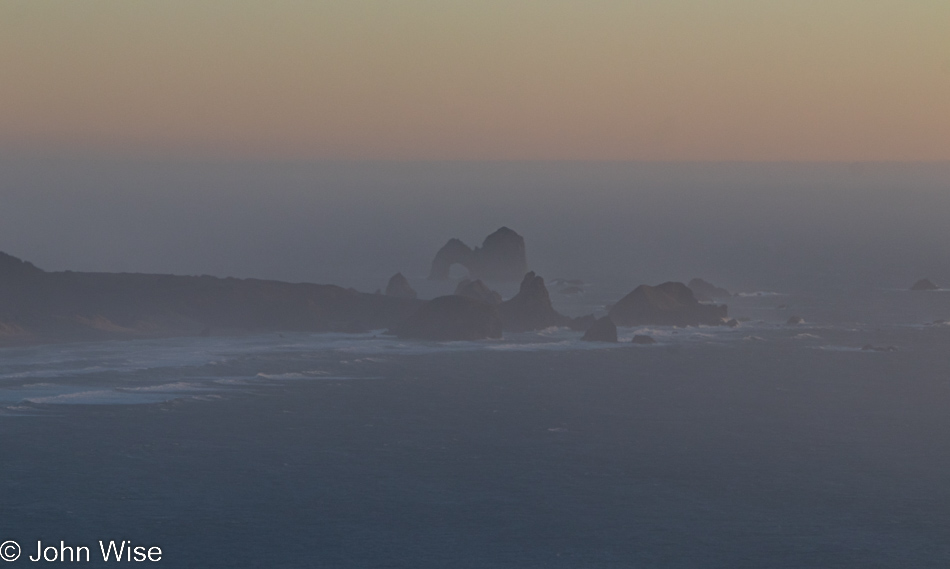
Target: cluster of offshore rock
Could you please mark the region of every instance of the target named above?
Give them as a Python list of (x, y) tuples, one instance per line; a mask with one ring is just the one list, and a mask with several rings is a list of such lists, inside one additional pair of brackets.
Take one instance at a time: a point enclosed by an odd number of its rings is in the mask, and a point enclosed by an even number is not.
[[(680, 326), (713, 325), (726, 324), (727, 306), (700, 303), (687, 286), (681, 283), (670, 282), (655, 286), (641, 285), (610, 308), (608, 315), (598, 319), (591, 315), (573, 318), (560, 314), (553, 306), (544, 279), (533, 272), (528, 272), (523, 278), (518, 293), (506, 301), (479, 281), (462, 281), (455, 294), (436, 298), (425, 303), (402, 323), (391, 330), (400, 337), (434, 340), (465, 340), (501, 337), (503, 332), (520, 332), (565, 326), (584, 332), (582, 339), (586, 341), (617, 342), (617, 326), (665, 325)], [(646, 343), (640, 337), (635, 343)]]
[[(430, 300), (403, 322), (390, 330), (399, 337), (435, 340), (463, 340), (500, 337), (503, 332), (519, 332), (564, 326), (584, 333), (582, 339), (586, 341), (617, 342), (617, 326), (664, 325), (685, 326), (726, 324), (727, 306), (708, 303), (713, 299), (731, 296), (729, 292), (700, 279), (693, 279), (689, 286), (673, 281), (654, 286), (641, 285), (611, 307), (607, 316), (598, 319), (591, 315), (573, 319), (555, 311), (544, 278), (528, 270), (524, 239), (511, 229), (503, 227), (487, 237), (480, 248), (471, 249), (458, 239), (452, 239), (438, 251), (432, 263), (429, 280), (449, 279), (451, 266), (457, 264), (467, 268), (469, 276), (458, 283), (454, 294)], [(518, 293), (506, 301), (484, 281), (505, 282), (517, 276), (521, 281)], [(562, 294), (577, 294), (582, 290), (583, 282), (556, 278), (554, 282)], [(408, 284), (399, 280), (398, 289), (408, 296)], [(635, 343), (644, 343), (648, 340), (638, 337)], [(391, 279), (387, 294), (394, 283)]]
[[(726, 315), (726, 307), (700, 303), (689, 288), (680, 283), (665, 283), (655, 287), (641, 286), (612, 306), (607, 316), (598, 319), (591, 315), (571, 319), (554, 309), (544, 278), (528, 270), (524, 238), (505, 226), (487, 237), (480, 248), (471, 249), (454, 238), (436, 254), (429, 278), (446, 279), (453, 264), (461, 264), (470, 275), (458, 283), (453, 294), (423, 302), (402, 272), (391, 276), (384, 290), (371, 295), (333, 285), (295, 284), (267, 280), (163, 275), (62, 272), (47, 272), (17, 258), (0, 253), (0, 342), (34, 342), (190, 335), (202, 336), (263, 331), (330, 331), (353, 332), (386, 329), (401, 337), (434, 340), (470, 340), (501, 337), (504, 332), (520, 332), (565, 326), (582, 333), (585, 341), (616, 342), (618, 325), (663, 324), (682, 325), (715, 324)], [(487, 282), (521, 281), (518, 292), (506, 301)], [(566, 295), (585, 283), (561, 280), (556, 283)], [(719, 295), (718, 289), (700, 289), (704, 296)], [(709, 285), (699, 280), (690, 283), (698, 287)]]
[[(384, 290), (371, 295), (336, 286), (246, 279), (160, 275), (63, 272), (46, 272), (24, 261), (0, 252), (0, 343), (57, 341), (275, 331), (326, 331), (355, 332), (384, 329), (400, 337), (442, 341), (499, 338), (504, 334), (564, 326), (581, 333), (584, 341), (617, 342), (617, 326), (635, 327), (649, 325), (678, 326), (716, 325), (739, 326), (737, 319), (728, 320), (728, 307), (715, 301), (731, 297), (728, 291), (696, 277), (687, 284), (669, 281), (655, 286), (641, 285), (609, 307), (605, 316), (568, 317), (555, 310), (544, 279), (528, 269), (524, 238), (505, 226), (488, 236), (475, 250), (454, 238), (437, 252), (428, 279), (446, 280), (453, 265), (462, 265), (469, 275), (458, 282), (453, 294), (422, 301), (402, 272), (391, 276)], [(580, 294), (586, 284), (578, 280), (555, 279), (552, 283), (560, 294)], [(506, 300), (488, 284), (513, 281), (521, 282), (517, 293)], [(916, 291), (938, 290), (938, 286), (926, 278), (910, 287)], [(631, 340), (636, 344), (654, 343), (650, 336), (638, 335)], [(805, 322), (799, 315), (789, 317), (786, 325), (795, 326)]]

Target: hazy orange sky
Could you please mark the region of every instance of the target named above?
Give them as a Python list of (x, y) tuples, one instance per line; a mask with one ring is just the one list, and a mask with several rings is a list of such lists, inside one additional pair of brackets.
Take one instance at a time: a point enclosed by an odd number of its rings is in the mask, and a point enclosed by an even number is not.
[(0, 0), (0, 150), (10, 152), (267, 159), (441, 159), (728, 160), (950, 160), (950, 0), (379, 0)]

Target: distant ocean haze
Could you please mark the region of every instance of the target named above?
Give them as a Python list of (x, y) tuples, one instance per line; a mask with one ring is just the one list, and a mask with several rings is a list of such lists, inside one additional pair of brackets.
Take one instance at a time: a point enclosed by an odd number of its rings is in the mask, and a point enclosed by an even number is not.
[[(528, 266), (544, 277), (555, 309), (569, 316), (599, 314), (638, 285), (700, 277), (737, 295), (721, 295), (734, 325), (681, 326), (620, 322), (615, 342), (582, 340), (582, 332), (555, 323), (486, 340), (443, 342), (394, 337), (360, 317), (361, 330), (279, 327), (298, 320), (302, 298), (319, 323), (356, 297), (364, 308), (422, 301), (328, 287), (131, 275), (42, 274), (6, 257), (7, 275), (9, 315), (31, 302), (41, 316), (90, 295), (93, 307), (189, 309), (234, 326), (232, 318), (265, 319), (254, 330), (210, 329), (194, 320), (189, 336), (41, 344), (27, 342), (0, 347), (0, 478), (0, 542), (90, 544), (116, 536), (137, 544), (155, 544), (175, 567), (329, 566), (336, 567), (622, 567), (632, 566), (945, 567), (950, 559), (947, 488), (950, 309), (947, 166), (510, 163), (474, 164), (206, 164), (23, 160), (0, 167), (0, 249), (51, 271), (133, 271), (283, 279), (380, 289), (399, 271), (422, 299), (453, 292), (457, 282), (426, 279), (434, 253), (452, 236), (474, 245), (503, 225), (525, 237)], [(526, 306), (544, 297), (536, 277), (527, 278)], [(520, 289), (518, 283), (490, 284), (507, 299)], [(111, 327), (96, 309), (80, 325)], [(912, 292), (911, 285), (927, 277), (938, 289)]]
[(42, 159), (3, 160), (0, 176), (0, 249), (49, 270), (120, 271), (250, 277), (339, 284), (370, 292), (385, 286), (389, 277), (400, 271), (415, 285), (424, 280), (435, 252), (452, 236), (474, 245), (500, 226), (509, 226), (525, 237), (529, 267), (546, 278), (582, 279), (619, 292), (641, 284), (702, 277), (733, 290), (806, 290), (827, 288), (905, 287), (920, 278), (950, 283), (950, 230), (945, 222), (950, 211), (950, 164), (691, 164), (550, 162), (518, 163), (204, 163)]

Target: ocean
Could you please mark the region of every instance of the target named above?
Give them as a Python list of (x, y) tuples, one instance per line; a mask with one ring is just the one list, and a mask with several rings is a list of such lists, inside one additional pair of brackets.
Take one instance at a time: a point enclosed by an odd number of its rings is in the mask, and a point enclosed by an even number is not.
[[(730, 299), (730, 313), (746, 320), (737, 328), (620, 328), (620, 344), (586, 343), (566, 328), (514, 335), (495, 341), (434, 343), (406, 341), (375, 334), (273, 334), (241, 337), (183, 338), (7, 348), (0, 350), (0, 445), (2, 452), (0, 538), (21, 544), (23, 565), (38, 545), (91, 545), (93, 565), (100, 564), (99, 540), (161, 547), (162, 564), (178, 567), (943, 567), (950, 563), (950, 444), (949, 324), (933, 322), (950, 316), (950, 291), (871, 290), (830, 300), (767, 290)], [(633, 334), (650, 334), (657, 344), (632, 345)], [(799, 326), (785, 323), (792, 311), (806, 318)], [(861, 350), (868, 344), (897, 351)]]
[[(337, 283), (371, 292), (400, 269), (425, 298), (450, 292), (454, 284), (426, 282), (427, 262), (446, 239), (459, 236), (472, 245), (502, 224), (526, 237), (529, 264), (547, 279), (556, 308), (569, 316), (598, 313), (638, 285), (702, 277), (737, 294), (725, 300), (739, 327), (621, 327), (619, 344), (581, 342), (579, 332), (556, 328), (469, 343), (396, 340), (379, 330), (358, 334), (280, 333), (0, 347), (0, 554), (22, 553), (11, 566), (52, 563), (88, 546), (91, 566), (104, 566), (98, 542), (162, 549), (159, 563), (169, 567), (484, 568), (943, 568), (950, 565), (950, 290), (911, 292), (908, 287), (921, 277), (950, 285), (948, 167), (836, 165), (715, 166), (505, 165), (274, 167), (263, 171), (244, 166), (130, 167), (35, 163), (7, 169), (1, 181), (0, 248), (50, 270), (118, 270), (247, 276)], [(556, 278), (585, 280), (582, 294), (561, 295)], [(275, 202), (263, 202), (251, 190), (267, 186)], [(656, 344), (633, 345), (636, 334), (650, 334)], [(34, 561), (38, 546), (56, 561)]]

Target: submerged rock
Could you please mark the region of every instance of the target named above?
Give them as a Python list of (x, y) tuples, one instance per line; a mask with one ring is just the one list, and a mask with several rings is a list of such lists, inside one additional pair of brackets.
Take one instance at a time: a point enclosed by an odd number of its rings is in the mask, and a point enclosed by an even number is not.
[(634, 344), (639, 344), (644, 345), (653, 344), (657, 343), (655, 339), (648, 335), (634, 335), (631, 341)]
[(677, 282), (667, 282), (657, 286), (641, 285), (611, 307), (608, 314), (615, 323), (622, 326), (661, 325), (687, 326), (692, 325), (719, 325), (727, 314), (727, 306), (701, 304), (695, 297), (693, 293), (685, 284)]
[(553, 326), (564, 326), (571, 322), (569, 318), (558, 313), (553, 307), (543, 278), (530, 271), (524, 277), (521, 283), (519, 291), (514, 297), (502, 303), (499, 307), (505, 330), (514, 331), (520, 331), (537, 330)]
[(458, 295), (448, 295), (433, 299), (425, 303), (402, 323), (391, 331), (398, 337), (442, 341), (476, 340), (488, 338), (500, 338), (502, 334), (502, 323), (497, 307), (481, 301)]
[(787, 325), (799, 325), (804, 323), (805, 322), (803, 318), (799, 316), (796, 315), (792, 315), (786, 322)]
[(705, 301), (710, 301), (715, 299), (728, 298), (732, 296), (730, 292), (724, 288), (718, 287), (700, 278), (695, 278), (690, 280), (687, 286), (691, 289), (698, 300)]
[(388, 282), (385, 293), (388, 296), (403, 298), (413, 299), (417, 298), (417, 293), (411, 286), (406, 278), (400, 273), (396, 273)]
[(928, 291), (937, 290), (939, 287), (934, 283), (928, 279), (924, 278), (916, 282), (909, 290), (916, 291)]
[(471, 277), (501, 282), (512, 282), (522, 278), (527, 271), (527, 264), (524, 238), (514, 231), (506, 227), (502, 227), (484, 239), (481, 247), (472, 249), (458, 239), (450, 239), (437, 253), (432, 263), (429, 278), (433, 280), (448, 280), (451, 266), (455, 264), (461, 265), (467, 269)]
[(592, 325), (585, 333), (581, 339), (582, 341), (601, 342), (611, 342), (615, 343), (618, 341), (617, 328), (608, 315), (604, 317), (596, 320)]
[(464, 279), (457, 286), (454, 294), (471, 298), (485, 302), (489, 304), (496, 305), (502, 303), (502, 298), (500, 294), (492, 290), (479, 279), (474, 280)]

